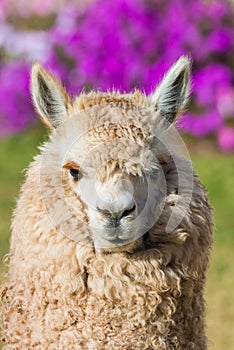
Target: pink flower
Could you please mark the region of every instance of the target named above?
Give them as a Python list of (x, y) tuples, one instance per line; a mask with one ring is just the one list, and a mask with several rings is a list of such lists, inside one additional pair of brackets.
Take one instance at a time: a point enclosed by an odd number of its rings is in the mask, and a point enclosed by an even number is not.
[(230, 127), (226, 126), (224, 126), (219, 130), (218, 135), (218, 140), (219, 146), (223, 152), (224, 152), (228, 153), (233, 151), (234, 149), (234, 129)]
[(225, 118), (229, 117), (230, 118), (234, 117), (234, 89), (229, 85), (219, 85), (221, 86), (217, 87), (217, 106), (220, 114), (224, 116)]
[(7, 0), (1, 0), (0, 3), (0, 19), (4, 19), (6, 16), (6, 12), (8, 4), (7, 5)]

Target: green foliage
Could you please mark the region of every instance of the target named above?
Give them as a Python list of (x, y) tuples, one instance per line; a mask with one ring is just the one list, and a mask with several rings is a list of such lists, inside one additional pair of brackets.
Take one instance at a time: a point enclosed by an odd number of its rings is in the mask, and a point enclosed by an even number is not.
[[(18, 134), (12, 137), (4, 139), (1, 139), (0, 144), (0, 262), (2, 262), (3, 257), (8, 251), (10, 231), (10, 224), (12, 212), (15, 206), (21, 183), (24, 181), (24, 170), (32, 159), (34, 155), (38, 154), (37, 148), (45, 137), (47, 132), (41, 128), (37, 127), (22, 134)], [(1, 263), (0, 265), (0, 272), (1, 270)]]
[(234, 196), (234, 155), (225, 156), (217, 153), (208, 153), (204, 150), (202, 154), (191, 154), (196, 169), (201, 178), (204, 185), (208, 188), (210, 201), (214, 209), (215, 227), (215, 238), (206, 291), (207, 309), (207, 319), (208, 337), (210, 340), (210, 350), (234, 349), (233, 337), (234, 321), (234, 282), (233, 265), (234, 259), (233, 255), (234, 233), (234, 214), (233, 210)]
[(195, 167), (202, 180), (203, 184), (208, 188), (209, 196), (211, 202), (214, 209), (215, 223), (215, 240), (216, 244), (234, 244), (234, 238), (233, 230), (234, 224), (233, 205), (234, 197), (234, 155), (223, 155), (218, 153), (212, 154), (204, 152), (201, 155), (191, 154)]

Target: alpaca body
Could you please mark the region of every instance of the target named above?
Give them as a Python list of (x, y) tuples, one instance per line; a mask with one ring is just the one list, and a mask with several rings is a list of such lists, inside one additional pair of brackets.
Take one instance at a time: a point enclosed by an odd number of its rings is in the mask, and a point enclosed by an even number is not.
[[(5, 284), (5, 295), (2, 303), (4, 350), (41, 349), (58, 350), (113, 349), (202, 350), (206, 349), (203, 290), (212, 242), (212, 215), (205, 190), (192, 170), (192, 189), (190, 201), (186, 207), (187, 186), (180, 187), (175, 159), (169, 155), (169, 151), (156, 143), (151, 132), (152, 111), (146, 97), (137, 92), (131, 95), (93, 93), (81, 96), (69, 105), (69, 113), (76, 116), (65, 122), (65, 126), (51, 137), (31, 164), (14, 214), (7, 280)], [(73, 179), (67, 170), (72, 168), (71, 174), (78, 177), (81, 163), (85, 169), (98, 169), (98, 188), (102, 188), (113, 187), (105, 193), (106, 198), (112, 193), (122, 200), (115, 203), (114, 209), (124, 207), (118, 222), (119, 232), (113, 224), (112, 211), (100, 207), (104, 202), (99, 201), (95, 213), (89, 204), (97, 198), (92, 194), (87, 203), (82, 190), (91, 184), (82, 171), (84, 179)], [(163, 204), (157, 219), (143, 234), (139, 236), (139, 223), (134, 224), (133, 216), (140, 205), (145, 187), (141, 182), (133, 182), (144, 173), (148, 176), (151, 191), (149, 203), (144, 201), (148, 214), (155, 201)], [(159, 175), (153, 176), (152, 155), (154, 151), (162, 167), (161, 174), (165, 178), (166, 190), (160, 197), (155, 189), (162, 186)], [(115, 182), (120, 180), (123, 173), (124, 182), (131, 181), (134, 191), (134, 206), (130, 203), (128, 190), (115, 187)], [(174, 209), (179, 216), (182, 211), (181, 220), (174, 229), (168, 232), (167, 225)], [(70, 148), (74, 143), (71, 137), (79, 126), (82, 131), (77, 148)], [(94, 148), (104, 142), (110, 160), (101, 158), (104, 152)], [(108, 235), (113, 226), (120, 238), (116, 239)], [(186, 178), (187, 170), (186, 165), (180, 173)], [(86, 120), (81, 119), (80, 111), (87, 114)], [(79, 160), (79, 169), (74, 160), (74, 154)], [(98, 214), (99, 226), (93, 227)], [(125, 239), (133, 232), (132, 240)], [(128, 157), (123, 161), (123, 156), (127, 151)], [(105, 163), (104, 167), (99, 167), (100, 163)], [(80, 188), (75, 187), (80, 180)]]

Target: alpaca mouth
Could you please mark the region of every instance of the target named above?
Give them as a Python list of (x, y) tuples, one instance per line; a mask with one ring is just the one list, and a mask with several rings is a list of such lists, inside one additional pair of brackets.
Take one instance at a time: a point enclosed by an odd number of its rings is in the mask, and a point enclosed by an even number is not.
[(114, 245), (124, 245), (132, 242), (136, 240), (138, 238), (136, 237), (135, 237), (134, 233), (125, 232), (118, 227), (117, 228), (113, 228), (104, 232), (100, 232), (100, 235), (102, 239)]
[(141, 246), (142, 242), (141, 238), (130, 239), (128, 240), (124, 240), (117, 238), (115, 240), (111, 241), (106, 241), (106, 243), (108, 243), (105, 247), (101, 247), (105, 250), (104, 251), (111, 253), (122, 252), (132, 252), (139, 248)]
[(130, 243), (134, 241), (136, 239), (122, 239), (118, 237), (115, 238), (110, 240), (107, 240), (113, 245), (125, 245)]
[(132, 238), (127, 237), (129, 238), (120, 238), (120, 237), (116, 235), (117, 236), (111, 237), (102, 237), (102, 238), (108, 245), (109, 247), (109, 245), (114, 246), (119, 246), (126, 245), (135, 241), (138, 238), (130, 237)]
[(127, 227), (111, 227), (94, 225), (90, 225), (89, 228), (91, 237), (94, 244), (95, 248), (99, 249), (110, 250), (120, 248), (124, 250), (124, 247), (132, 245), (141, 237), (136, 227), (129, 226)]

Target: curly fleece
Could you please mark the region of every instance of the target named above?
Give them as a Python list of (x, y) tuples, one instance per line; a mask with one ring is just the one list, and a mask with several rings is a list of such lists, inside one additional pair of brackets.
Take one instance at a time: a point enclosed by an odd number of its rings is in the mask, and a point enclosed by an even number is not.
[[(13, 219), (9, 266), (2, 303), (4, 350), (17, 350), (32, 349), (36, 350), (127, 349), (142, 350), (146, 349), (171, 350), (206, 349), (207, 343), (204, 328), (204, 302), (203, 295), (212, 237), (212, 213), (205, 190), (194, 173), (192, 198), (184, 218), (173, 232), (166, 234), (166, 224), (178, 198), (183, 202), (183, 193), (177, 194), (177, 176), (172, 162), (164, 168), (168, 191), (164, 208), (159, 219), (151, 230), (144, 235), (139, 247), (130, 252), (107, 253), (103, 251), (95, 251), (89, 231), (85, 207), (77, 197), (74, 210), (67, 212), (64, 200), (72, 206), (75, 200), (66, 183), (62, 198), (58, 189), (60, 185), (60, 175), (56, 176), (58, 157), (55, 152), (49, 153), (50, 160), (42, 166), (43, 154), (49, 150), (50, 140), (42, 150), (42, 154), (36, 157), (29, 167)], [(127, 113), (122, 113), (123, 119), (131, 110), (138, 129), (138, 136), (134, 130), (132, 138), (142, 143), (149, 143), (146, 134), (150, 134), (148, 121), (134, 111), (143, 107), (147, 107), (148, 103), (144, 95), (137, 92), (133, 95), (92, 93), (88, 95), (83, 94), (74, 103), (72, 112), (87, 109), (87, 129), (92, 124), (88, 108), (94, 106), (101, 110), (110, 106), (122, 110), (125, 104)], [(48, 214), (48, 209), (56, 208), (59, 217), (57, 227), (52, 223)], [(75, 231), (79, 240), (74, 241), (62, 233), (64, 230), (71, 233)], [(43, 168), (43, 180), (39, 175)], [(129, 129), (126, 135), (131, 136)]]

